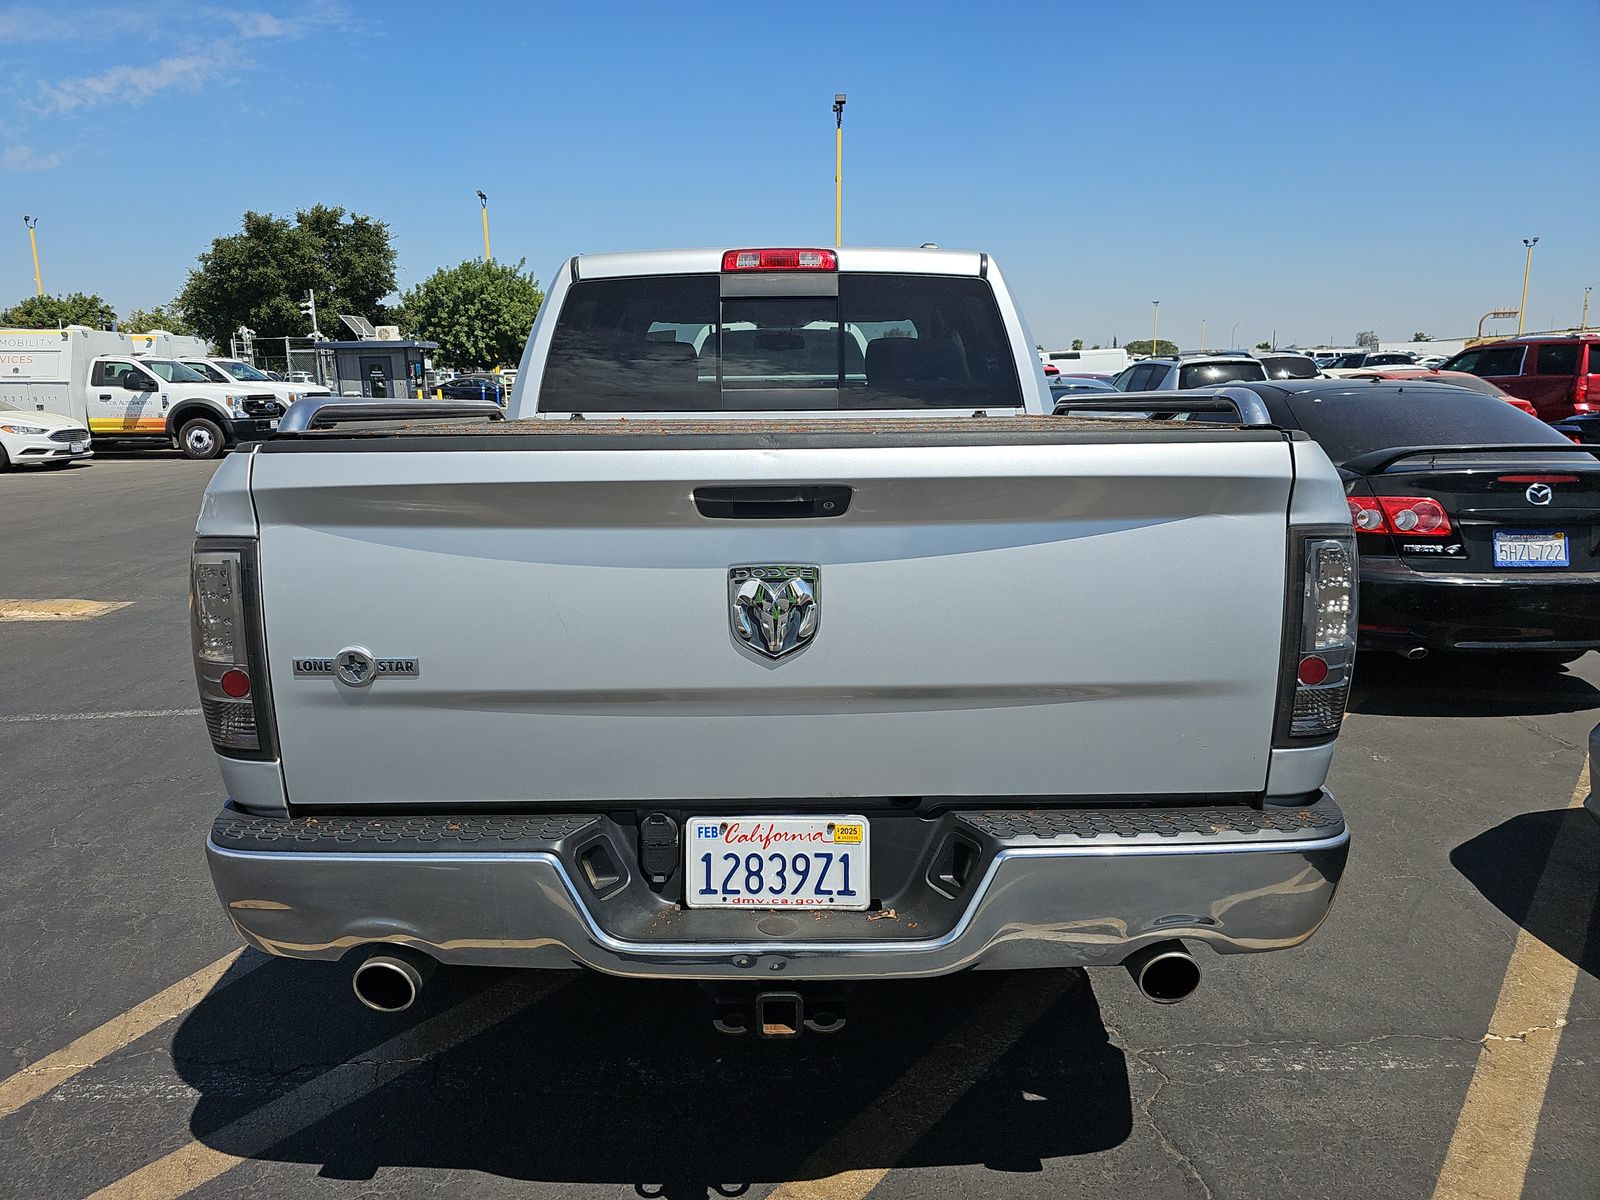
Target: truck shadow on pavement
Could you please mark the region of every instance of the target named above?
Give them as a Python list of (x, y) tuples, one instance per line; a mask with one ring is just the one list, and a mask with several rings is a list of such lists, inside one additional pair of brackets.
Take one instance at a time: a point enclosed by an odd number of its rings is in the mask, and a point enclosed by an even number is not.
[[(350, 992), (350, 965), (271, 960), (213, 990), (176, 1031), (172, 1059), (180, 1076), (201, 1094), (189, 1122), (194, 1138), (213, 1149), (256, 1159), (320, 1165), (325, 1178), (367, 1179), (386, 1166), (459, 1169), (537, 1182), (632, 1184), (638, 1195), (673, 1200), (742, 1194), (758, 1185), (855, 1169), (980, 1164), (999, 1171), (1038, 1172), (1044, 1160), (1110, 1149), (1132, 1132), (1132, 1104), (1125, 1056), (1110, 1043), (1093, 991), (1083, 973), (975, 973), (914, 983), (863, 985), (850, 1000), (850, 1023), (839, 1033), (776, 1042), (715, 1033), (706, 997), (693, 985), (619, 980), (592, 974), (441, 969), (408, 1013), (384, 1017), (359, 1007)], [(405, 1052), (372, 1052), (430, 1019), (473, 1010), (497, 987), (514, 990), (505, 1016)], [(1022, 998), (1053, 980), (1060, 996), (996, 1040), (968, 1018), (986, 1001)], [(307, 1117), (263, 1150), (260, 1109), (297, 1090), (308, 1097)], [(319, 1082), (361, 1071), (353, 1100), (318, 1119)]]
[(1451, 864), (1508, 918), (1593, 977), (1600, 978), (1600, 904), (1596, 904), (1600, 880), (1600, 823), (1581, 807), (1519, 814), (1460, 845), (1451, 854)]
[(1350, 712), (1375, 716), (1485, 717), (1546, 715), (1600, 709), (1600, 689), (1558, 666), (1519, 662), (1512, 655), (1468, 656), (1411, 662), (1392, 655), (1365, 653), (1359, 656), (1348, 707)]

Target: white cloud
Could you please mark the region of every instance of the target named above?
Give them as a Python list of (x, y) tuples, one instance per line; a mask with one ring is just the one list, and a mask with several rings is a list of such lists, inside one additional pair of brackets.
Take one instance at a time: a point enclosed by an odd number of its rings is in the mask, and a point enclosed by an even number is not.
[(9, 173), (28, 173), (52, 170), (61, 164), (63, 158), (57, 153), (42, 154), (33, 147), (25, 144), (13, 144), (0, 151), (0, 170)]
[(213, 53), (175, 56), (144, 66), (118, 66), (96, 75), (80, 77), (42, 86), (43, 108), (47, 111), (62, 113), (109, 104), (130, 105), (140, 103), (159, 92), (174, 88), (196, 89), (233, 66), (230, 55)]

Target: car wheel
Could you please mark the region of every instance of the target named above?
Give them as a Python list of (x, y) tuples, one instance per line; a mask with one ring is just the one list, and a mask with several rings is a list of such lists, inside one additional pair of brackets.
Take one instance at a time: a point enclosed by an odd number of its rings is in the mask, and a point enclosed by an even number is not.
[(0, 474), (10, 469), (10, 461), (3, 447), (0, 447)]
[(205, 460), (217, 457), (224, 448), (224, 439), (221, 429), (215, 422), (202, 418), (197, 418), (186, 423), (179, 433), (179, 447), (187, 458), (194, 460)]

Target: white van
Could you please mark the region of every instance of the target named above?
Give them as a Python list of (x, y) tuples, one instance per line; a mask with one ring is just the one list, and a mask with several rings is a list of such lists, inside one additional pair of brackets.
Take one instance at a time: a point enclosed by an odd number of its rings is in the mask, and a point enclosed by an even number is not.
[(1061, 374), (1091, 374), (1114, 375), (1127, 367), (1130, 361), (1127, 351), (1119, 348), (1113, 349), (1095, 349), (1040, 352), (1041, 362), (1055, 365)]
[(134, 335), (70, 326), (62, 330), (0, 329), (0, 397), (22, 411), (53, 412), (82, 422), (99, 442), (127, 442), (180, 448), (189, 459), (208, 459), (241, 442), (260, 439), (275, 429), (282, 402), (274, 392), (243, 384), (217, 385), (181, 363), (175, 355), (202, 353), (207, 347), (202, 340), (163, 333)]

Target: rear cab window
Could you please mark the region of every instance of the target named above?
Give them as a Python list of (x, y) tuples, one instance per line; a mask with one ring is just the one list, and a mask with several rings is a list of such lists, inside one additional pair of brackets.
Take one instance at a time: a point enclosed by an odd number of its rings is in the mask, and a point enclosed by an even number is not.
[(842, 273), (822, 280), (806, 275), (768, 275), (758, 287), (724, 287), (724, 276), (712, 273), (579, 280), (570, 287), (552, 335), (539, 397), (540, 411), (567, 412), (980, 408), (1022, 408), (1021, 382), (992, 289), (986, 280), (963, 276)]
[(1468, 365), (1466, 357), (1452, 369), (1461, 370), (1483, 377), (1519, 376), (1522, 372), (1526, 346), (1488, 347), (1478, 352), (1478, 357)]

